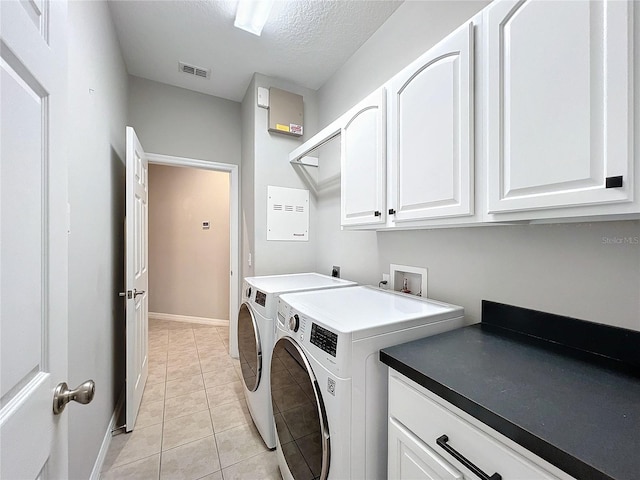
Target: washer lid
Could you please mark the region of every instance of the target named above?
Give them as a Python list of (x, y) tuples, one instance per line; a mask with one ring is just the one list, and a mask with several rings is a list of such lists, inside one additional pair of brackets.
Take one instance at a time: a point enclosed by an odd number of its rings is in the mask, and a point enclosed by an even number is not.
[(399, 324), (404, 324), (402, 328), (464, 316), (464, 308), (420, 297), (414, 297), (367, 286), (357, 286), (357, 287), (285, 294), (281, 296), (281, 300), (303, 315), (337, 332), (352, 333), (354, 339), (363, 338), (373, 334), (382, 334), (399, 328)]
[(293, 274), (266, 276), (246, 277), (244, 281), (266, 293), (272, 294), (317, 289), (353, 286), (358, 285), (354, 282), (316, 273), (302, 273), (298, 274)]

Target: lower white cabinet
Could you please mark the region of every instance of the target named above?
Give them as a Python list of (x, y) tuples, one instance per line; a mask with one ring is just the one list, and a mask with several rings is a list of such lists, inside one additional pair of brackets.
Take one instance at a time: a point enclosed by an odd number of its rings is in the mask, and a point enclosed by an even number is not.
[(395, 419), (390, 416), (388, 429), (389, 441), (388, 469), (389, 479), (438, 480), (442, 479), (460, 480), (464, 478), (462, 473), (456, 469), (409, 430)]
[(478, 425), (478, 421), (397, 372), (390, 370), (389, 379), (389, 393), (388, 476), (389, 480), (428, 479), (460, 479), (477, 480), (481, 478), (509, 480), (535, 479), (540, 480), (562, 479), (567, 480), (573, 478), (485, 425), (481, 430)]

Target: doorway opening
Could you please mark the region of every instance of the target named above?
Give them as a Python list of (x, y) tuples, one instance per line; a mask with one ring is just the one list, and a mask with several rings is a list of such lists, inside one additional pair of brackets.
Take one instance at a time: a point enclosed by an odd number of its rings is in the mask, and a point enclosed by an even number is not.
[[(149, 256), (150, 278), (150, 317), (182, 321), (190, 321), (229, 326), (229, 353), (235, 359), (238, 355), (235, 323), (234, 319), (238, 308), (239, 274), (239, 167), (235, 165), (155, 154), (147, 154), (150, 167), (150, 212), (149, 227), (150, 247)], [(227, 283), (220, 288), (226, 274)], [(228, 284), (228, 303), (226, 296)]]

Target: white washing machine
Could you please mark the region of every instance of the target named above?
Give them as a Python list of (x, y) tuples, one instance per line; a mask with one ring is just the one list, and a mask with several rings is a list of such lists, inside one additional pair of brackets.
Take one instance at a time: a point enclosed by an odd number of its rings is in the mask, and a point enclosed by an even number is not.
[[(385, 347), (444, 332), (463, 326), (464, 311), (461, 307), (364, 286), (343, 289), (281, 295), (278, 304), (276, 339), (272, 359), (272, 397), (277, 437), (277, 453), (280, 470), (285, 479), (340, 479), (384, 479), (387, 473), (387, 367), (379, 361), (379, 350)], [(276, 388), (274, 378), (279, 377), (280, 388)]]
[(270, 372), (271, 354), (274, 342), (275, 324), (278, 296), (283, 293), (290, 292), (354, 286), (355, 282), (314, 273), (245, 277), (243, 285), (243, 301), (238, 314), (238, 347), (246, 400), (251, 416), (267, 447), (273, 449), (276, 445), (270, 390)]

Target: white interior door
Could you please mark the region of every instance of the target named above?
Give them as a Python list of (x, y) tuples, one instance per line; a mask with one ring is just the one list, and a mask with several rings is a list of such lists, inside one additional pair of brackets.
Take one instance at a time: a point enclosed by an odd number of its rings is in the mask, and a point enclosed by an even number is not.
[(126, 241), (125, 252), (126, 290), (125, 295), (126, 303), (126, 432), (133, 431), (148, 373), (148, 161), (133, 128), (126, 127)]
[(53, 415), (53, 389), (67, 378), (67, 177), (64, 134), (66, 99), (66, 1), (0, 1), (0, 8), (0, 153), (0, 212), (0, 479), (66, 478), (68, 474), (67, 442), (67, 413)]

